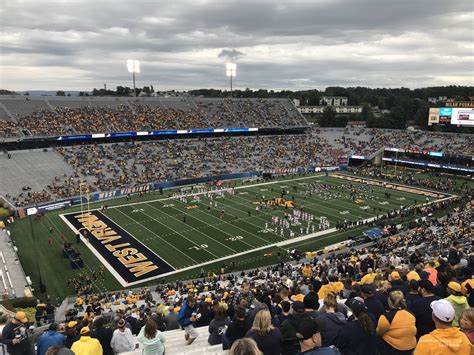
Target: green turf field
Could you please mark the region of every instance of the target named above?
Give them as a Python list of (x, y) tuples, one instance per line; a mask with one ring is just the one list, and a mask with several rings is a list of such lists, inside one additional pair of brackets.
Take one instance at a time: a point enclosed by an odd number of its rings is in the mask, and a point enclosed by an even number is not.
[[(277, 261), (275, 256), (277, 251), (285, 251), (292, 246), (304, 251), (310, 251), (347, 239), (348, 232), (329, 230), (318, 232), (319, 217), (324, 216), (329, 220), (331, 228), (344, 219), (349, 220), (367, 219), (396, 208), (426, 201), (426, 196), (346, 181), (333, 177), (321, 175), (313, 175), (283, 179), (270, 182), (250, 185), (237, 184), (235, 195), (210, 199), (203, 194), (199, 195), (200, 201), (193, 201), (193, 197), (187, 197), (187, 203), (170, 196), (174, 191), (165, 191), (164, 195), (154, 193), (128, 200), (118, 199), (107, 201), (108, 209), (102, 213), (111, 221), (144, 245), (170, 266), (165, 281), (183, 277), (197, 277), (201, 271), (217, 270), (218, 266), (233, 260), (236, 268), (251, 267), (254, 263), (261, 264), (263, 259), (269, 264)], [(62, 215), (73, 213), (80, 214), (80, 206), (67, 210), (51, 212), (40, 218), (31, 217), (15, 222), (11, 229), (12, 236), (18, 246), (20, 259), (27, 275), (31, 276), (36, 287), (40, 274), (47, 287), (47, 293), (57, 300), (74, 293), (74, 289), (67, 286), (67, 280), (81, 273), (87, 274), (98, 271), (102, 263), (87, 243), (74, 244), (75, 249), (81, 252), (85, 265), (80, 271), (71, 269), (68, 260), (63, 257), (60, 233), (64, 233), (66, 241), (75, 242), (75, 232)], [(291, 208), (267, 206), (256, 213), (256, 201), (281, 197), (282, 190), (290, 192), (282, 197), (287, 201), (293, 201), (296, 207), (304, 206), (304, 211), (313, 216), (314, 231), (307, 227), (307, 222), (301, 222), (303, 226), (297, 225), (283, 231), (272, 226), (272, 216), (284, 217), (285, 212), (291, 213)], [(114, 271), (106, 264), (105, 279), (98, 280), (93, 287), (98, 291), (118, 290), (125, 287), (114, 275)], [(328, 186), (318, 194), (308, 195), (309, 184), (314, 184), (320, 188), (324, 183)], [(349, 183), (352, 184), (360, 203), (356, 203), (349, 198)], [(53, 230), (53, 244), (47, 243), (51, 226)], [(365, 228), (359, 228), (348, 233), (361, 233)], [(145, 284), (156, 284), (158, 279), (148, 280)], [(91, 204), (91, 209), (97, 209), (99, 204)], [(294, 235), (290, 239), (290, 229)], [(386, 197), (387, 191), (392, 196)]]

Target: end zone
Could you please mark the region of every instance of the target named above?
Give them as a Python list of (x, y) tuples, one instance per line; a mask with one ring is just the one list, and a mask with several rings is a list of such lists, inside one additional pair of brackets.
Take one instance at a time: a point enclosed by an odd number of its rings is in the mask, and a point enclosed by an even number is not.
[[(175, 270), (175, 268), (133, 236), (122, 228), (101, 212), (97, 210), (86, 212), (77, 212), (60, 215), (60, 218), (77, 234), (81, 235), (81, 239), (92, 252), (104, 265), (124, 287), (144, 282)], [(85, 229), (85, 233), (78, 232)]]

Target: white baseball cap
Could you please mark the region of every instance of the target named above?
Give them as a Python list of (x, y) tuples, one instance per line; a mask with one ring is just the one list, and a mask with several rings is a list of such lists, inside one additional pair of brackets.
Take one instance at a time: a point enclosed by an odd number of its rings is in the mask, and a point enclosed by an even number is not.
[(440, 300), (431, 302), (430, 307), (431, 307), (436, 318), (443, 322), (451, 322), (454, 320), (455, 316), (455, 312), (454, 308), (450, 302), (446, 300), (442, 299)]

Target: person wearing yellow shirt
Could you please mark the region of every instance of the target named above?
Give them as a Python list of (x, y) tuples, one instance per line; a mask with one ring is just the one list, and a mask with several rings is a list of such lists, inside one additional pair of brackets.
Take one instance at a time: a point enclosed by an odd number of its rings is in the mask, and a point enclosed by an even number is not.
[(402, 291), (397, 290), (391, 292), (388, 299), (388, 303), (390, 310), (382, 314), (379, 318), (376, 331), (377, 335), (381, 338), (378, 347), (381, 354), (411, 354), (416, 345), (416, 334), (417, 330), (415, 325), (416, 321), (414, 316), (406, 310), (406, 305)]
[(327, 279), (325, 279), (323, 280), (323, 284), (321, 287), (318, 292), (318, 296), (319, 300), (324, 300), (327, 296), (329, 293), (334, 292), (333, 288), (332, 286)]
[(473, 347), (466, 335), (457, 328), (453, 327), (452, 324), (455, 317), (455, 309), (449, 301), (443, 299), (441, 300), (433, 301), (430, 305), (432, 312), (432, 319), (435, 325), (435, 330), (425, 335), (420, 338), (413, 355), (472, 355)]
[(99, 340), (90, 337), (91, 333), (89, 327), (83, 327), (80, 332), (80, 339), (73, 343), (71, 349), (76, 355), (103, 355), (103, 350)]
[(370, 284), (374, 283), (375, 277), (378, 275), (372, 270), (374, 269), (370, 268), (367, 270), (367, 274), (363, 276), (360, 282), (360, 284)]

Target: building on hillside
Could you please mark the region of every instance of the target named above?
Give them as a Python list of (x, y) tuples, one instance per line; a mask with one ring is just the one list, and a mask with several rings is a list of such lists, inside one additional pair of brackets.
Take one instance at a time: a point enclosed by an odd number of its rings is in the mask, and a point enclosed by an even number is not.
[[(361, 113), (363, 108), (363, 106), (335, 106), (333, 107), (337, 114), (354, 114)], [(327, 107), (328, 106), (297, 106), (298, 111), (303, 114), (322, 114)]]
[(323, 96), (320, 100), (320, 105), (327, 106), (336, 106), (334, 107), (343, 106), (347, 106), (348, 102), (348, 98), (343, 96)]
[(438, 102), (443, 102), (448, 100), (448, 97), (446, 96), (440, 96), (436, 97), (429, 97), (428, 100), (429, 103), (436, 104)]

